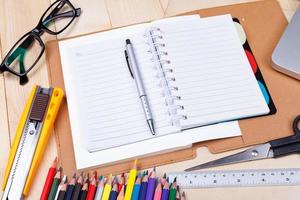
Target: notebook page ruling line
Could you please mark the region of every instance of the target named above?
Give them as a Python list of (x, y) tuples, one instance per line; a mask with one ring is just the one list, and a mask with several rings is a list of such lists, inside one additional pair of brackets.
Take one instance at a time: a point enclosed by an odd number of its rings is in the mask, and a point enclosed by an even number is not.
[[(152, 86), (156, 80), (154, 72), (151, 76), (151, 70), (149, 70), (150, 65), (149, 64), (150, 56), (148, 60), (144, 58), (146, 53), (147, 49), (144, 49), (145, 55), (139, 53), (144, 51), (139, 47), (139, 51), (136, 52), (137, 60), (139, 64), (141, 71), (142, 76), (148, 74), (143, 79), (145, 83), (150, 83), (145, 85), (147, 92), (150, 104), (154, 119), (156, 130), (156, 136), (160, 136), (166, 134), (178, 132), (180, 130), (176, 127), (171, 125), (168, 118), (167, 113), (163, 106), (164, 104), (163, 98), (161, 98), (160, 90)], [(151, 135), (144, 135), (148, 130), (141, 130), (135, 129), (135, 132), (131, 132), (123, 136), (119, 135), (111, 136), (112, 140), (108, 138), (103, 138), (101, 133), (101, 137), (93, 136), (93, 140), (91, 140), (89, 144), (94, 143), (99, 145), (99, 140), (108, 143), (112, 144), (109, 146), (104, 146), (100, 149), (103, 149), (113, 147), (128, 143), (136, 142), (142, 140), (148, 139), (152, 137)], [(199, 17), (192, 16), (194, 17), (182, 17), (189, 20), (198, 20)], [(132, 41), (134, 47), (136, 47), (135, 43), (137, 39), (135, 37)], [(117, 138), (121, 141), (113, 141), (113, 138)], [(130, 129), (124, 127), (124, 131), (126, 129), (128, 133)], [(140, 124), (142, 119), (134, 122), (136, 122)], [(182, 19), (180, 18), (174, 21), (182, 21)], [(144, 124), (143, 127), (147, 127)], [(109, 129), (115, 129), (113, 127)], [(116, 132), (119, 133), (119, 131)]]
[(118, 163), (128, 160), (157, 154), (176, 150), (185, 148), (189, 148), (191, 144), (207, 140), (214, 139), (225, 138), (229, 137), (240, 136), (241, 132), (239, 128), (238, 122), (235, 121), (231, 122), (222, 123), (193, 129), (186, 130), (178, 134), (166, 135), (159, 137), (130, 144), (95, 152), (89, 153), (86, 149), (81, 146), (74, 148), (76, 165), (77, 169), (81, 170), (92, 167), (104, 166), (109, 164)]
[(130, 30), (132, 35), (135, 33), (140, 35), (145, 26), (144, 24), (142, 25), (135, 26), (133, 27), (120, 29), (113, 31), (109, 34), (105, 32), (93, 35), (86, 36), (59, 42), (59, 46), (60, 50), (63, 69), (63, 73), (65, 81), (66, 93), (69, 109), (69, 113), (73, 139), (75, 148), (79, 145), (84, 145), (87, 149), (88, 143), (82, 138), (85, 137), (80, 134), (80, 130), (84, 130), (84, 127), (82, 127), (80, 112), (78, 110), (78, 104), (79, 106), (77, 89), (74, 85), (74, 75), (73, 64), (72, 59), (69, 58), (69, 54), (70, 50), (79, 47), (93, 43), (96, 41), (99, 41), (99, 37), (102, 36), (115, 38), (119, 36), (119, 35), (123, 35), (126, 30)]

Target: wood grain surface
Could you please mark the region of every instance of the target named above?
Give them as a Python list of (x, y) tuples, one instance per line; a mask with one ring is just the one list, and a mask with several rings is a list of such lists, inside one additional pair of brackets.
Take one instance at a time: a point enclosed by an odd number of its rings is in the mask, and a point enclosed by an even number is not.
[[(74, 5), (82, 8), (82, 14), (78, 20), (68, 29), (63, 33), (56, 37), (61, 38), (68, 37), (135, 23), (146, 20), (149, 21), (180, 13), (198, 9), (244, 2), (254, 1), (252, 0), (155, 0), (71, 0)], [(30, 81), (24, 86), (19, 86), (19, 79), (6, 73), (0, 75), (0, 174), (0, 179), (2, 180), (10, 146), (23, 109), (31, 89), (34, 84), (38, 84), (46, 87), (49, 86), (47, 67), (45, 56), (44, 55), (29, 77)], [(25, 33), (33, 28), (36, 24), (44, 11), (54, 0), (28, 0), (24, 1), (16, 0), (0, 0), (0, 47), (1, 51), (0, 60), (4, 57), (14, 43)], [(231, 199), (279, 199), (299, 199), (300, 187), (270, 187), (272, 188), (232, 189), (200, 189), (187, 191), (187, 199)], [(51, 162), (57, 154), (57, 145), (55, 141), (55, 134), (53, 134), (49, 141), (45, 154), (31, 189), (30, 196), (26, 199), (38, 199), (41, 192), (46, 175)], [(251, 167), (299, 167), (300, 160), (300, 156), (295, 155), (273, 161), (260, 161), (253, 164), (245, 164), (242, 166)], [(183, 169), (187, 164), (191, 165), (195, 163), (216, 158), (222, 155), (212, 155), (204, 149), (200, 149), (199, 156), (194, 160), (160, 167), (159, 170), (164, 171), (171, 171), (175, 169)], [(286, 17), (290, 19), (300, 3), (296, 0), (279, 0)], [(56, 38), (48, 34), (44, 34), (43, 39), (45, 42)]]

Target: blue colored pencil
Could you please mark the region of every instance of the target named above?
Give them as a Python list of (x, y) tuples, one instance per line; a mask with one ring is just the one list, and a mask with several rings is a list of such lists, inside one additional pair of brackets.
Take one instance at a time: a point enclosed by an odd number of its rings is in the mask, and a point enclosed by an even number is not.
[(116, 182), (113, 186), (113, 187), (110, 193), (109, 200), (116, 200), (118, 195), (118, 186)]
[(137, 199), (141, 200), (145, 200), (147, 191), (148, 183), (148, 171), (144, 176), (142, 181), (141, 186), (139, 193), (139, 198)]
[(141, 186), (141, 175), (142, 174), (138, 173), (137, 179), (136, 179), (132, 194), (131, 200), (138, 200), (139, 198), (139, 193)]

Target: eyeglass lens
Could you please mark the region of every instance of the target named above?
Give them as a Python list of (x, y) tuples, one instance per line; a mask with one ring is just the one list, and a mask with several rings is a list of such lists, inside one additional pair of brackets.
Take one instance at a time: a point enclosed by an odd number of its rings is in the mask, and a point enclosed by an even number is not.
[[(57, 2), (53, 4), (43, 16), (42, 21), (43, 25), (49, 30), (54, 33), (56, 33), (60, 32), (66, 28), (72, 21), (75, 17), (75, 12), (74, 8), (70, 5), (70, 3), (63, 1), (57, 1)], [(55, 27), (54, 25), (55, 22)]]
[(16, 44), (14, 48), (8, 56), (7, 60), (7, 64), (9, 68), (13, 71), (18, 74), (23, 74), (27, 72), (36, 62), (39, 58), (40, 56), (43, 52), (42, 42), (37, 39), (37, 38), (30, 34), (27, 34)]

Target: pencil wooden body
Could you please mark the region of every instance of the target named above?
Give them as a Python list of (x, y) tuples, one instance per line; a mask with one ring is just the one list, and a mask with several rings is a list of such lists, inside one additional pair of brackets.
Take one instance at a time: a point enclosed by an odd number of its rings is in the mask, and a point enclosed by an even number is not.
[(124, 199), (124, 195), (125, 185), (123, 185), (123, 188), (122, 186), (121, 190), (118, 195), (117, 200), (123, 200)]
[(148, 181), (148, 185), (147, 189), (146, 198), (144, 199), (149, 200), (153, 200), (154, 193), (156, 184), (156, 176), (155, 167), (154, 167), (152, 172)]
[(139, 200), (145, 200), (147, 191), (148, 182), (143, 182), (142, 181), (140, 190), (139, 195)]
[(78, 183), (75, 185), (75, 187), (74, 191), (72, 195), (72, 200), (76, 200), (79, 199), (80, 194), (82, 187), (82, 185)]
[(133, 191), (131, 200), (138, 200), (139, 198), (139, 193), (141, 186), (141, 184), (135, 184)]
[(89, 190), (87, 196), (87, 200), (94, 200), (94, 198), (96, 191), (96, 186), (95, 185), (91, 185), (89, 188)]
[(69, 185), (67, 188), (66, 196), (65, 200), (71, 200), (72, 199), (72, 195), (74, 191), (75, 187), (75, 185)]
[(156, 187), (154, 195), (153, 200), (161, 200), (162, 192), (162, 188), (161, 183), (158, 182), (157, 187)]
[(163, 189), (162, 194), (161, 200), (168, 200), (169, 198), (169, 190), (167, 189)]
[(59, 193), (57, 200), (64, 200), (66, 195), (67, 185), (67, 183), (64, 183)]
[(60, 193), (59, 191), (58, 199), (56, 200), (64, 200), (66, 192), (67, 191), (61, 191)]
[(55, 174), (56, 176), (57, 159), (57, 157), (53, 162), (52, 166), (49, 168), (47, 176), (45, 182), (40, 198), (40, 200), (47, 200), (51, 189), (54, 178)]
[(102, 200), (109, 200), (110, 193), (112, 189), (112, 184), (111, 186), (112, 182), (112, 175), (110, 175), (109, 179), (104, 187), (104, 188), (102, 196)]
[(81, 191), (79, 200), (86, 200), (87, 194), (87, 190), (82, 190), (84, 191)]
[(61, 179), (54, 179), (52, 184), (50, 192), (48, 198), (48, 200), (54, 200), (58, 189), (58, 187), (61, 181)]
[(62, 188), (64, 184), (67, 180), (67, 176), (65, 174), (59, 186), (58, 187), (56, 194), (54, 199), (57, 200), (59, 195), (59, 193)]
[(118, 195), (118, 192), (116, 191), (111, 191), (109, 198), (109, 200), (116, 200)]
[(72, 198), (70, 199), (74, 200), (78, 200), (80, 195), (81, 190), (83, 185), (83, 174), (81, 174), (78, 179), (76, 184), (75, 185), (74, 192), (73, 190)]
[(130, 169), (130, 175), (129, 173), (128, 181), (126, 187), (124, 200), (131, 200), (131, 198), (135, 182), (137, 174), (137, 160), (135, 160), (134, 165), (132, 169), (131, 171)]

